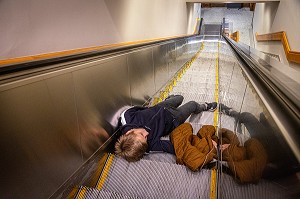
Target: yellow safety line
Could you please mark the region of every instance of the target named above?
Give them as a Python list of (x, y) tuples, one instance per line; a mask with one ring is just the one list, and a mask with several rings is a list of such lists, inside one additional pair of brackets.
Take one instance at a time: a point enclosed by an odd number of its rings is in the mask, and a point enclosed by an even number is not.
[[(219, 52), (220, 42), (218, 42), (218, 49), (216, 55), (216, 69), (215, 67), (216, 72), (215, 89), (215, 100), (218, 104), (219, 100)], [(217, 186), (216, 188), (217, 176), (217, 172), (216, 168), (213, 168), (211, 174), (211, 184), (210, 199), (214, 199), (216, 198), (216, 194)], [(218, 111), (217, 109), (214, 113), (214, 126), (217, 127), (218, 121)]]
[(114, 158), (114, 155), (112, 154), (110, 154), (108, 158), (107, 162), (104, 168), (101, 176), (96, 188), (99, 190), (101, 189), (105, 181), (109, 171), (111, 165)]
[(181, 79), (185, 72), (190, 68), (192, 64), (198, 57), (202, 50), (203, 50), (204, 46), (204, 42), (202, 42), (202, 44), (200, 48), (196, 54), (192, 57), (190, 61), (187, 61), (183, 67), (176, 73), (174, 78), (168, 83), (164, 90), (160, 91), (160, 93), (159, 97), (155, 97), (153, 102), (152, 105), (154, 105), (158, 104), (158, 103), (163, 101), (168, 95), (170, 91), (172, 91), (174, 86), (176, 86), (177, 82)]
[[(216, 69), (215, 67), (216, 72), (215, 85), (215, 102), (217, 102), (218, 104), (219, 98), (219, 72), (218, 74), (219, 70), (219, 47), (220, 43), (218, 41), (218, 49), (216, 55)], [(215, 128), (217, 126), (218, 118), (218, 111), (215, 111), (214, 114), (214, 124)]]
[(197, 16), (196, 23), (194, 29), (193, 35), (194, 34), (198, 33), (197, 32), (198, 22), (200, 24), (201, 19), (198, 17)]
[(216, 197), (216, 179), (217, 173), (215, 167), (213, 170), (212, 168), (211, 177), (211, 188), (210, 195), (210, 199), (215, 199)]
[(96, 187), (97, 184), (102, 172), (105, 169), (102, 169), (106, 166), (105, 162), (106, 163), (109, 156), (109, 153), (105, 153), (101, 159), (100, 160), (98, 164), (98, 166), (93, 176), (93, 177), (90, 182), (89, 186), (92, 187)]
[(74, 187), (71, 191), (66, 198), (67, 199), (73, 199), (78, 195), (80, 194), (81, 188), (77, 187)]
[(81, 187), (76, 199), (83, 199), (85, 194), (87, 190), (87, 188), (85, 187)]
[[(98, 188), (98, 190), (100, 186), (100, 190), (103, 185), (107, 176), (107, 174), (108, 172), (113, 159), (114, 155), (106, 153), (104, 155), (99, 162), (99, 165), (89, 186)], [(86, 193), (87, 189), (87, 187), (83, 186), (75, 188), (74, 188), (68, 196), (67, 199), (75, 198), (76, 196), (76, 199), (83, 199)], [(103, 171), (102, 174), (102, 175), (101, 176), (101, 171)], [(104, 172), (105, 174), (104, 176), (103, 174)], [(97, 185), (99, 186), (97, 187), (96, 187)]]

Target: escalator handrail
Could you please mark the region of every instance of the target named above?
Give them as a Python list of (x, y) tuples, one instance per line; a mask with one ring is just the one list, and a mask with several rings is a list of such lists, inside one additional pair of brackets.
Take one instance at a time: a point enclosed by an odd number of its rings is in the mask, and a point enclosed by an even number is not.
[(32, 69), (42, 68), (46, 66), (59, 64), (67, 62), (75, 61), (93, 57), (120, 52), (120, 51), (133, 50), (138, 48), (147, 47), (154, 45), (172, 42), (197, 36), (199, 37), (203, 19), (202, 17), (200, 23), (197, 33), (192, 35), (187, 35), (175, 37), (171, 37), (162, 39), (150, 40), (143, 42), (130, 42), (134, 44), (120, 45), (112, 45), (111, 47), (107, 47), (102, 49), (95, 50), (91, 50), (86, 52), (81, 52), (73, 54), (63, 55), (41, 59), (34, 60), (30, 60), (23, 62), (13, 63), (11, 64), (1, 65), (0, 70), (0, 76), (17, 72), (20, 72)]

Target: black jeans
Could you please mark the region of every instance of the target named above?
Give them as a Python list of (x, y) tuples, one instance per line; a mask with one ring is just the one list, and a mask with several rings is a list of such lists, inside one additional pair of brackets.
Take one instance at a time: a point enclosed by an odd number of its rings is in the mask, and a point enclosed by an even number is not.
[(179, 123), (180, 124), (184, 123), (189, 116), (193, 113), (196, 114), (200, 113), (206, 109), (206, 106), (203, 104), (200, 105), (200, 104), (194, 101), (190, 101), (181, 106), (180, 106), (182, 103), (184, 98), (180, 95), (174, 95), (172, 96), (171, 96), (164, 101), (156, 105), (161, 106), (162, 106), (166, 108), (177, 120)]

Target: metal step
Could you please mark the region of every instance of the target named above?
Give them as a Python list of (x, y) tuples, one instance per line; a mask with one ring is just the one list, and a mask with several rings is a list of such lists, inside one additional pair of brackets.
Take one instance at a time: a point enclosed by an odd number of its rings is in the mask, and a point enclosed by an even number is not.
[(130, 163), (123, 159), (116, 157), (112, 164), (109, 172), (102, 188), (103, 191), (107, 191), (121, 193), (130, 196), (135, 196), (143, 198), (160, 198), (164, 199), (183, 198), (208, 198), (210, 191), (210, 179), (211, 171), (204, 169), (198, 172), (193, 172), (184, 166), (166, 162), (161, 162), (143, 159), (137, 162)]
[[(76, 198), (77, 199), (84, 199), (82, 198), (89, 199), (142, 199), (141, 197), (133, 196), (129, 196), (125, 194), (115, 192), (111, 191), (97, 190), (99, 189), (85, 187), (81, 187)], [(144, 197), (142, 198), (144, 199)]]
[(265, 199), (269, 198), (276, 199), (289, 198), (291, 197), (286, 195), (286, 190), (282, 187), (277, 184), (261, 179), (258, 184), (239, 184), (235, 181), (233, 176), (228, 175), (224, 173), (222, 176), (221, 180), (219, 181), (219, 185), (220, 193), (219, 191), (220, 198), (225, 199), (241, 199), (239, 198), (248, 199)]

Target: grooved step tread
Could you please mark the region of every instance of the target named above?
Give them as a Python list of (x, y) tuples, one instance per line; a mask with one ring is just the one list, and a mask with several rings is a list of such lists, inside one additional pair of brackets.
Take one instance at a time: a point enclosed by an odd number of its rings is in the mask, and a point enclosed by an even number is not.
[(211, 171), (204, 169), (198, 172), (192, 172), (185, 166), (167, 162), (161, 162), (143, 159), (137, 162), (130, 163), (123, 159), (116, 157), (112, 165), (107, 178), (104, 183), (102, 190), (107, 191), (111, 191), (131, 196), (136, 196), (144, 198), (208, 198), (210, 189), (210, 179)]

